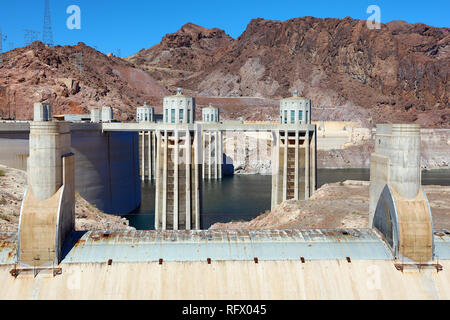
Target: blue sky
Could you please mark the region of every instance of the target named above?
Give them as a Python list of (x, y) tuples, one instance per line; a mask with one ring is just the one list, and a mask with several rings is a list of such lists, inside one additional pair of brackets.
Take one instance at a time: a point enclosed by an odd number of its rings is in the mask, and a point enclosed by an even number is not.
[[(404, 20), (410, 23), (420, 22), (439, 27), (449, 27), (450, 0), (425, 1), (413, 0), (408, 1), (400, 0), (362, 0), (358, 1), (342, 0), (312, 0), (308, 1), (300, 0), (255, 1), (251, 0), (228, 0), (218, 1), (212, 0), (184, 1), (174, 0), (170, 1), (136, 0), (121, 1), (117, 0), (51, 0), (51, 13), (54, 43), (61, 45), (72, 45), (81, 41), (105, 53), (110, 52), (117, 53), (119, 48), (122, 56), (128, 56), (140, 50), (157, 44), (165, 34), (175, 32), (185, 23), (190, 22), (209, 28), (216, 27), (223, 29), (234, 38), (238, 37), (245, 29), (251, 19), (259, 17), (267, 19), (282, 20), (305, 16), (342, 18), (349, 16), (353, 18), (366, 20), (370, 15), (366, 13), (367, 6), (374, 4), (381, 8), (381, 19), (383, 23), (395, 20)], [(3, 51), (8, 51), (12, 47), (19, 47), (24, 45), (24, 29), (31, 29), (41, 32), (40, 41), (42, 37), (44, 0), (1, 0), (0, 19), (0, 26), (7, 38), (3, 43)], [(65, 11), (69, 5), (78, 5), (81, 10), (81, 30), (69, 30), (66, 26), (66, 21), (69, 16)]]

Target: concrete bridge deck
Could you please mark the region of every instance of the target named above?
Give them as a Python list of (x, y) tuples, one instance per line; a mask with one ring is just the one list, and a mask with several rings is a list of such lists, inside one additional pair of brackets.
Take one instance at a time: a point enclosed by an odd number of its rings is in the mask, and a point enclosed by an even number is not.
[[(142, 122), (138, 123), (73, 123), (70, 123), (71, 131), (86, 130), (98, 130), (110, 132), (131, 132), (165, 130), (171, 130), (175, 129), (182, 130), (195, 130), (196, 126), (201, 126), (202, 130), (209, 131), (251, 131), (294, 130), (314, 130), (315, 125), (309, 125), (273, 124), (269, 123), (265, 124), (224, 123), (203, 123), (199, 122), (192, 124), (178, 124)], [(0, 132), (29, 132), (30, 128), (29, 122), (0, 122)]]
[(266, 131), (279, 130), (283, 131), (307, 130), (313, 131), (315, 129), (315, 125), (307, 124), (309, 125), (301, 124), (274, 124), (270, 123), (266, 124), (255, 124), (233, 123), (213, 123), (199, 122), (192, 124), (180, 124), (158, 123), (146, 123), (143, 122), (139, 123), (102, 123), (102, 131), (143, 131), (166, 130), (171, 130), (175, 129), (182, 130), (195, 130), (196, 127), (200, 127), (205, 131)]

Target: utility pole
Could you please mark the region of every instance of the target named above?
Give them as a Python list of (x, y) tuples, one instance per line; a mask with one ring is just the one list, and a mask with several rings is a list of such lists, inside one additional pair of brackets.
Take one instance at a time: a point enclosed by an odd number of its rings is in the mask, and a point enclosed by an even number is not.
[(50, 47), (52, 47), (54, 43), (53, 42), (53, 37), (51, 20), (50, 5), (50, 0), (45, 0), (44, 20), (43, 31), (43, 43)]

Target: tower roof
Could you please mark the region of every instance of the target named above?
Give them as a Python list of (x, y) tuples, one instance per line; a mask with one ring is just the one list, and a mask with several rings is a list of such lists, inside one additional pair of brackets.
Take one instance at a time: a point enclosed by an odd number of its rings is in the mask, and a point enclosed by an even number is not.
[(177, 92), (175, 95), (167, 96), (171, 98), (176, 98), (174, 97), (178, 98), (182, 97), (183, 98), (192, 98), (192, 97), (184, 95), (182, 92), (182, 88), (178, 88), (177, 91)]
[(280, 101), (282, 101), (289, 100), (287, 101), (304, 100), (311, 100), (305, 97), (300, 97), (298, 94), (298, 90), (294, 90), (292, 97), (285, 98)]

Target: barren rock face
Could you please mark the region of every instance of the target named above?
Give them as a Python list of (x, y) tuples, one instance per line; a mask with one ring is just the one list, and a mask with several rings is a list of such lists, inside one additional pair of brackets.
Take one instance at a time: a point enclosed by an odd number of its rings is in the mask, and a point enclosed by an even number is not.
[(89, 109), (100, 108), (104, 105), (109, 105), (113, 107), (116, 118), (122, 120), (133, 119), (135, 115), (135, 109), (145, 101), (158, 103), (168, 92), (146, 73), (121, 59), (107, 56), (81, 43), (76, 46), (56, 47), (49, 48), (37, 41), (30, 46), (13, 50), (3, 55), (4, 66), (0, 66), (0, 115), (6, 118), (15, 114), (16, 119), (23, 120), (31, 119), (33, 102), (51, 101), (54, 114), (83, 113), (89, 113)]
[[(156, 112), (161, 112), (162, 97), (182, 86), (186, 94), (202, 97), (233, 97), (221, 107), (222, 119), (267, 120), (277, 119), (279, 98), (290, 96), (295, 88), (304, 96), (311, 98), (313, 105), (312, 116), (314, 120), (358, 121), (363, 126), (370, 127), (379, 122), (413, 122), (429, 128), (450, 127), (450, 109), (448, 83), (450, 60), (450, 29), (396, 21), (381, 25), (380, 31), (367, 29), (366, 22), (349, 18), (341, 19), (324, 19), (304, 17), (283, 21), (253, 19), (239, 38), (233, 39), (220, 29), (208, 29), (189, 23), (175, 33), (166, 35), (160, 43), (148, 49), (144, 49), (127, 59), (108, 57), (84, 45), (48, 48), (40, 42), (3, 54), (4, 65), (0, 69), (0, 116), (6, 117), (16, 115), (16, 119), (30, 119), (32, 102), (47, 101), (53, 102), (55, 113), (84, 113), (107, 104), (112, 105), (117, 119), (132, 120), (135, 116), (135, 108), (145, 101), (157, 106)], [(57, 79), (72, 79), (71, 88)], [(204, 107), (199, 100), (199, 108)], [(261, 99), (251, 100), (245, 97)]]
[(178, 86), (185, 88), (201, 96), (219, 95), (225, 97), (251, 96), (277, 99), (288, 96), (297, 88), (302, 95), (312, 98), (314, 106), (325, 106), (344, 107), (363, 123), (390, 122), (415, 122), (427, 127), (450, 127), (450, 109), (448, 93), (448, 76), (450, 61), (450, 32), (448, 28), (436, 28), (422, 24), (410, 24), (400, 21), (383, 24), (380, 30), (367, 29), (366, 22), (349, 18), (341, 19), (321, 19), (310, 17), (304, 17), (281, 22), (261, 19), (252, 20), (243, 34), (234, 41), (222, 32), (187, 25), (175, 34), (167, 35), (160, 44), (137, 54), (129, 59), (173, 90)]
[(144, 49), (127, 59), (144, 70), (148, 71), (151, 76), (160, 81), (160, 83), (176, 89), (175, 83), (197, 72), (201, 72), (215, 60), (216, 55), (220, 55), (220, 49), (224, 48), (232, 43), (233, 39), (222, 30), (216, 28), (212, 29), (207, 29), (189, 22), (181, 28), (178, 32), (166, 35), (161, 42), (149, 49)]

